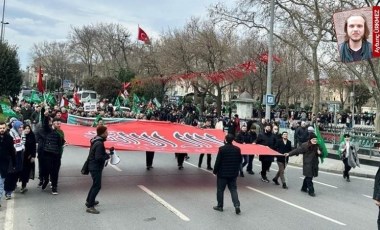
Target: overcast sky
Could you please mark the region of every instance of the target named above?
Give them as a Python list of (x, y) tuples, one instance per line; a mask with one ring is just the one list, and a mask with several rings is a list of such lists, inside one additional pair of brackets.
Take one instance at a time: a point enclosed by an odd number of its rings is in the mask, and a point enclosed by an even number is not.
[[(86, 25), (95, 24), (99, 22), (108, 23), (119, 23), (125, 26), (132, 34), (132, 38), (137, 36), (137, 26), (140, 25), (150, 37), (156, 38), (165, 30), (169, 28), (182, 28), (191, 17), (207, 17), (207, 10), (210, 5), (219, 2), (226, 2), (231, 6), (235, 0), (127, 0), (6, 0), (5, 7), (5, 17), (4, 22), (10, 22), (5, 27), (5, 39), (10, 43), (18, 46), (21, 68), (25, 69), (31, 62), (31, 48), (33, 44), (45, 41), (65, 41), (72, 26), (79, 27)], [(0, 0), (1, 8), (2, 10), (4, 0)]]

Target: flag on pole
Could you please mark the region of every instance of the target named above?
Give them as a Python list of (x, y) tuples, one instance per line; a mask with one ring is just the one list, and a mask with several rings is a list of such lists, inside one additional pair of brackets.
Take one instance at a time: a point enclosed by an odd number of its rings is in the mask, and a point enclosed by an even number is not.
[(142, 30), (139, 26), (138, 28), (138, 40), (142, 41), (146, 44), (150, 44), (150, 40), (148, 36), (144, 30)]
[(315, 123), (314, 126), (315, 134), (317, 138), (317, 142), (322, 152), (321, 156), (320, 154), (321, 162), (323, 163), (325, 158), (328, 156), (328, 152), (324, 141), (320, 133), (318, 126)]
[(338, 148), (337, 152), (340, 157), (342, 152), (340, 148), (340, 144), (344, 141), (344, 137), (343, 132), (340, 136), (339, 145), (338, 143)]
[(42, 81), (43, 75), (41, 66), (39, 66), (38, 75), (38, 79), (37, 83), (38, 91), (42, 93), (43, 93), (45, 89), (44, 90), (43, 79)]
[(121, 109), (120, 108), (121, 104), (120, 101), (119, 96), (118, 96), (115, 101), (116, 111), (120, 111)]
[(51, 93), (44, 93), (43, 95), (44, 99), (44, 102), (50, 105), (51, 106), (52, 106), (56, 105), (56, 101), (54, 97)]
[(2, 112), (5, 116), (12, 117), (17, 117), (19, 116), (15, 113), (16, 112), (12, 110), (11, 107), (6, 104), (2, 103), (0, 103), (0, 106), (2, 110)]
[(37, 92), (38, 91), (34, 91), (34, 89), (31, 93), (31, 95), (29, 99), (29, 102), (32, 103), (41, 103), (42, 101), (40, 97)]
[(77, 93), (77, 89), (75, 87), (74, 91), (73, 96), (74, 103), (76, 106), (81, 104), (80, 103), (79, 97)]
[(157, 106), (155, 107), (160, 108), (161, 106), (161, 104), (159, 102), (155, 97), (153, 100), (153, 103)]
[(100, 114), (99, 113), (96, 117), (96, 118), (93, 123), (92, 126), (92, 127), (96, 127), (98, 124), (101, 119), (102, 121), (102, 118)]
[(68, 99), (64, 96), (62, 96), (60, 103), (60, 107), (64, 107), (67, 108), (69, 104), (69, 103)]

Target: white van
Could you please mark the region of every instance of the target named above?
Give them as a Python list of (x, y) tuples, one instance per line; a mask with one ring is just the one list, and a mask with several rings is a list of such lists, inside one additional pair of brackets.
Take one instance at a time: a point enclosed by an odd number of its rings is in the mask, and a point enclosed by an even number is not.
[(81, 103), (92, 102), (97, 103), (98, 101), (98, 95), (95, 91), (87, 90), (81, 90), (83, 91), (78, 91), (77, 94)]

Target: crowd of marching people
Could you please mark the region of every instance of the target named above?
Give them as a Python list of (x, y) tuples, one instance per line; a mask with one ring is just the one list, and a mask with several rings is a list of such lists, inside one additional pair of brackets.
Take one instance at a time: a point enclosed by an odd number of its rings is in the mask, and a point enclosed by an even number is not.
[[(318, 167), (321, 150), (317, 143), (316, 136), (310, 122), (301, 120), (295, 128), (294, 149), (286, 131), (280, 133), (280, 123), (263, 119), (259, 120), (253, 119), (242, 122), (237, 114), (230, 117), (219, 116), (211, 110), (209, 114), (199, 114), (195, 106), (188, 104), (181, 106), (167, 105), (159, 108), (153, 105), (152, 107), (142, 106), (140, 113), (116, 111), (113, 106), (105, 103), (100, 103), (96, 112), (84, 112), (82, 107), (71, 109), (55, 106), (50, 107), (43, 104), (31, 105), (23, 100), (14, 110), (18, 118), (11, 118), (8, 124), (0, 123), (0, 171), (1, 175), (0, 188), (4, 190), (6, 199), (11, 199), (19, 181), (21, 183), (20, 192), (24, 193), (28, 191), (27, 186), (29, 179), (35, 179), (35, 160), (38, 159), (38, 186), (45, 191), (50, 184), (52, 195), (58, 195), (58, 182), (63, 150), (65, 143), (64, 134), (60, 127), (61, 123), (67, 123), (69, 113), (74, 115), (96, 117), (116, 117), (121, 116), (142, 119), (175, 122), (207, 129), (221, 129), (227, 133), (226, 144), (232, 145), (231, 139), (241, 144), (258, 144), (266, 146), (282, 154), (278, 156), (260, 155), (261, 169), (259, 173), (262, 181), (266, 183), (272, 182), (276, 185), (282, 184), (282, 189), (288, 189), (285, 172), (289, 157), (301, 154), (303, 155), (303, 175), (305, 176), (301, 191), (306, 192), (311, 196), (315, 196), (313, 184), (313, 178), (318, 176)], [(96, 202), (95, 198), (100, 189), (101, 173), (104, 164), (97, 164), (91, 166), (93, 183), (86, 200), (87, 212), (96, 214), (100, 213), (95, 208)], [(350, 144), (348, 135), (340, 148), (345, 167), (344, 178), (349, 181), (349, 172), (351, 168), (359, 165), (356, 146)], [(253, 164), (254, 155), (243, 155), (236, 153), (240, 158), (236, 176), (244, 177), (246, 173), (254, 176)], [(202, 167), (203, 159), (205, 154), (207, 155), (206, 168), (217, 174), (223, 175), (223, 165), (217, 155), (215, 166), (211, 166), (212, 158), (210, 153), (204, 153), (199, 155), (198, 168)], [(238, 208), (236, 212), (240, 213), (240, 204), (237, 199), (236, 186), (236, 180), (221, 180), (218, 189), (219, 196), (224, 190), (225, 186), (230, 182), (234, 198), (234, 202)], [(109, 134), (100, 121), (97, 130), (97, 137), (91, 141), (91, 146), (98, 140), (104, 142)], [(184, 170), (183, 161), (189, 158), (186, 153), (175, 153), (179, 170)], [(147, 170), (153, 169), (154, 152), (146, 151), (146, 166)], [(267, 173), (275, 159), (279, 170), (273, 178), (269, 179)], [(94, 157), (98, 155), (103, 162), (111, 153), (105, 153), (104, 145), (100, 150), (94, 150)], [(222, 210), (219, 197), (218, 204), (214, 209), (218, 211)], [(0, 189), (0, 198), (3, 193)]]

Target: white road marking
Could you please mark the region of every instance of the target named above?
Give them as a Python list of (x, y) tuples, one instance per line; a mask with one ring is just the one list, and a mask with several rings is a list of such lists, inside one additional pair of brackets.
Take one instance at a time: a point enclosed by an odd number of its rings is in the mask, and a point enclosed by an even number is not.
[(364, 194), (362, 194), (363, 196), (368, 198), (371, 199), (372, 199), (372, 197)]
[(5, 201), (7, 202), (6, 212), (5, 217), (4, 230), (13, 230), (14, 216), (14, 197), (11, 198), (13, 199)]
[[(315, 183), (330, 187), (337, 189), (338, 187), (324, 183), (313, 180), (313, 183)], [(299, 178), (303, 180), (304, 178), (305, 177), (301, 177)]]
[[(213, 173), (213, 171), (202, 168), (198, 168), (213, 175), (214, 177), (215, 175)], [(192, 166), (196, 168), (197, 168), (199, 167), (191, 163), (185, 161), (184, 163), (185, 163)]]
[(153, 198), (160, 203), (170, 211), (174, 213), (176, 215), (181, 219), (185, 221), (190, 221), (190, 219), (178, 210), (176, 209), (164, 200), (150, 190), (144, 186), (142, 185), (138, 185), (138, 187), (144, 191)]
[(251, 190), (259, 193), (263, 195), (267, 196), (271, 198), (289, 205), (301, 210), (307, 212), (311, 214), (327, 220), (337, 224), (340, 225), (345, 226), (347, 225), (343, 223), (328, 217), (318, 213), (302, 207), (287, 201), (274, 196), (264, 192), (256, 189), (249, 186), (247, 186), (245, 187)]

